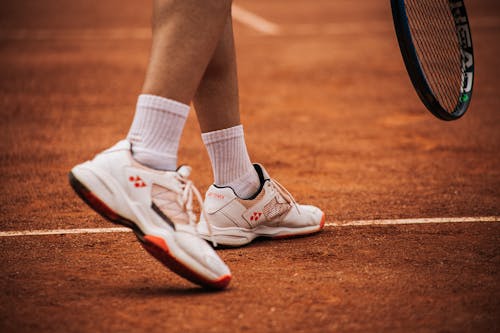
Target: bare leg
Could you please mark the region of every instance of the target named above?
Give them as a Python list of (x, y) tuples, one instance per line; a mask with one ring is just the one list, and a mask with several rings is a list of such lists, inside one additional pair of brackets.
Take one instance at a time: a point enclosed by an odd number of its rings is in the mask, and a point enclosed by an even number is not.
[(165, 97), (186, 104), (190, 103), (223, 32), (231, 7), (231, 0), (155, 0), (153, 11), (153, 39), (151, 56), (142, 93)]
[(200, 83), (194, 99), (194, 104), (198, 119), (202, 132), (208, 132), (235, 126), (240, 124), (237, 72), (236, 60), (231, 16), (229, 15), (227, 18), (223, 34), (219, 41), (217, 47)]

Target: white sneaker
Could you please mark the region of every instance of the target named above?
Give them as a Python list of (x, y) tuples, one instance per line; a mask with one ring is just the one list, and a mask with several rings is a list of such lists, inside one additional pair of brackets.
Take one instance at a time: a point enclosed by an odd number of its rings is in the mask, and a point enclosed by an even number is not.
[(176, 171), (160, 171), (151, 169), (140, 164), (132, 158), (130, 142), (124, 140), (107, 150), (99, 154), (92, 160), (75, 166), (69, 174), (70, 184), (79, 196), (92, 208), (110, 221), (131, 228), (146, 251), (174, 272), (195, 283), (205, 287), (223, 289), (228, 285), (231, 279), (231, 272), (209, 244), (198, 235), (195, 225), (196, 217), (192, 210), (193, 194), (201, 202), (201, 196), (188, 177), (191, 169), (183, 165)]
[(198, 230), (204, 238), (211, 239), (220, 244), (230, 246), (241, 246), (249, 243), (257, 237), (283, 238), (309, 234), (320, 231), (324, 227), (325, 219), (325, 214), (318, 208), (314, 206), (297, 204), (290, 193), (276, 181), (271, 179), (263, 167), (258, 164), (253, 164), (261, 180), (261, 187), (254, 198), (244, 199), (238, 198), (230, 187), (218, 187), (211, 185), (206, 194)]

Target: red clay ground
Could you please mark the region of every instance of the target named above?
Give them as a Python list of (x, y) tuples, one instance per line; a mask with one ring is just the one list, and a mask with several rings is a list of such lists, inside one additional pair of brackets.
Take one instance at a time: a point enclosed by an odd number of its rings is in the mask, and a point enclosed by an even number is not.
[[(131, 234), (105, 234), (1, 238), (0, 332), (177, 331), (434, 331), (498, 331), (500, 327), (500, 223), (472, 223), (464, 224), (328, 228), (317, 236), (290, 240), (258, 242), (245, 248), (219, 251), (234, 273), (234, 281), (226, 292), (208, 293), (170, 273), (142, 250)], [(496, 1), (467, 2), (475, 44), (477, 73), (472, 108), (462, 120), (445, 124), (424, 111), (406, 75), (391, 25), (389, 2), (353, 1), (244, 0), (237, 4), (278, 24), (284, 30), (280, 36), (266, 36), (236, 22), (242, 114), (252, 158), (260, 162), (300, 200), (316, 204), (326, 210), (328, 222), (390, 217), (500, 216), (500, 98), (498, 94), (500, 7)], [(2, 179), (0, 229), (10, 230), (111, 227), (80, 202), (67, 184), (66, 173), (71, 167), (124, 137), (131, 121), (136, 97), (140, 90), (149, 52), (148, 26), (150, 7), (133, 1), (22, 1), (0, 4), (0, 45), (1, 171)], [(202, 191), (211, 183), (211, 173), (195, 119), (191, 117), (183, 136), (180, 161), (193, 165), (195, 182)]]

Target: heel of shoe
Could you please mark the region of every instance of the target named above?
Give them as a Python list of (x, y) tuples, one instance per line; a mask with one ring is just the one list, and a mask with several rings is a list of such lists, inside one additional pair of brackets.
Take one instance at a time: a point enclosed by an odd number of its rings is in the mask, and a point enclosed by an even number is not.
[(69, 183), (77, 195), (91, 208), (103, 217), (113, 223), (122, 225), (129, 228), (133, 230), (139, 238), (142, 238), (144, 234), (133, 222), (121, 216), (115, 212), (110, 208), (100, 199), (95, 195), (82, 183), (81, 183), (71, 170), (68, 174)]

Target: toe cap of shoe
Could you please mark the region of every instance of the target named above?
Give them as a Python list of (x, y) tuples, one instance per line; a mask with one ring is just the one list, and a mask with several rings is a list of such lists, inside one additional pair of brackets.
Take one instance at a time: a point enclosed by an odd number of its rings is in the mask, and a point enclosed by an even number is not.
[(184, 232), (177, 232), (175, 236), (177, 245), (186, 253), (202, 266), (206, 273), (211, 279), (215, 280), (223, 276), (230, 276), (231, 274), (229, 268), (206, 241), (198, 236)]
[(298, 205), (298, 211), (293, 208), (287, 217), (287, 225), (293, 226), (289, 224), (296, 224), (295, 227), (300, 227), (313, 226), (320, 225), (323, 221), (324, 214), (322, 210), (317, 207), (310, 205)]

